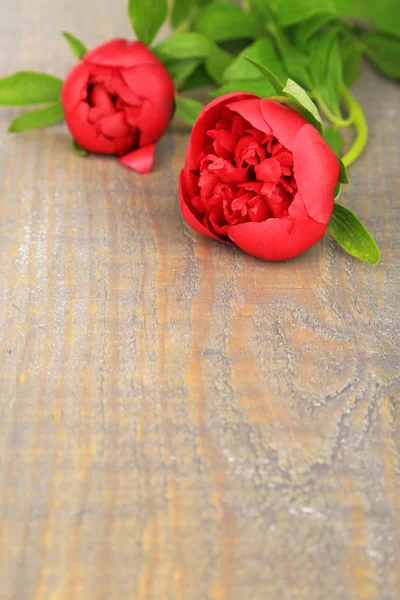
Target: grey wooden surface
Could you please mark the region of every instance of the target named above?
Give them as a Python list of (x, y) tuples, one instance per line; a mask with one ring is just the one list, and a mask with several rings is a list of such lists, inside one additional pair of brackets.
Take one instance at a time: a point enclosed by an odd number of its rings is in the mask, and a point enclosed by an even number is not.
[[(72, 154), (64, 127), (8, 137), (7, 123), (19, 111), (0, 109), (0, 175), (0, 599), (29, 600), (397, 600), (400, 596), (399, 300), (400, 88), (367, 68), (356, 88), (372, 128), (368, 150), (350, 172), (352, 181), (341, 201), (355, 210), (374, 234), (382, 250), (382, 262), (375, 269), (344, 255), (328, 237), (300, 258), (284, 264), (268, 264), (194, 234), (182, 223), (177, 203), (177, 180), (189, 135), (176, 125), (159, 145), (156, 171), (146, 178), (134, 174), (110, 158), (81, 159)], [(90, 46), (116, 35), (129, 35), (124, 2), (0, 0), (0, 75), (26, 67), (64, 75), (73, 60), (58, 30), (69, 29)]]

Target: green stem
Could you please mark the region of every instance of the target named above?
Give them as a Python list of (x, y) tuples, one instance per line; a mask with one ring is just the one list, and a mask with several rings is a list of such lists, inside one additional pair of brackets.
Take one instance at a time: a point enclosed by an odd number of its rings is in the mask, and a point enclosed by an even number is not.
[(353, 117), (351, 112), (349, 118), (345, 119), (333, 113), (319, 94), (315, 92), (315, 99), (320, 106), (325, 115), (335, 126), (340, 127), (350, 127), (353, 123)]
[(356, 130), (356, 137), (351, 148), (342, 159), (345, 166), (348, 167), (358, 158), (365, 148), (368, 140), (368, 125), (362, 108), (356, 99), (355, 99), (347, 88), (344, 91), (344, 100), (351, 116)]

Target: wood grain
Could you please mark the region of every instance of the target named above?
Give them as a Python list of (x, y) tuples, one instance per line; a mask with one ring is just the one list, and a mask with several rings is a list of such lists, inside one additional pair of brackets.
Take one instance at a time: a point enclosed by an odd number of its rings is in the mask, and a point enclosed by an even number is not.
[[(382, 263), (374, 269), (343, 254), (329, 237), (298, 259), (282, 264), (267, 264), (194, 234), (180, 219), (175, 189), (189, 135), (176, 125), (158, 146), (156, 171), (149, 177), (136, 176), (112, 159), (75, 157), (63, 126), (13, 137), (5, 134), (8, 123), (18, 110), (1, 109), (0, 256), (0, 509), (0, 598), (22, 600), (397, 600), (400, 596), (400, 528), (399, 347), (400, 337), (399, 88), (367, 68), (355, 91), (365, 107), (371, 128), (370, 147), (351, 172), (352, 183), (342, 196), (375, 234), (382, 250)], [(73, 60), (58, 31), (67, 28), (90, 46), (114, 35), (129, 35), (124, 2), (62, 0), (1, 2), (0, 74), (29, 67), (63, 75)]]

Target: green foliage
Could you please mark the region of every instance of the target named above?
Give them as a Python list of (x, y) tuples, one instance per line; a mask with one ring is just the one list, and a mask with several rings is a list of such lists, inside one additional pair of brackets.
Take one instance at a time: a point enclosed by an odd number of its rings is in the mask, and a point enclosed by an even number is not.
[(280, 0), (277, 7), (276, 20), (280, 26), (285, 27), (313, 18), (319, 14), (324, 13), (335, 15), (336, 13), (333, 3), (329, 0)]
[(335, 153), (335, 154), (340, 155), (343, 145), (343, 139), (338, 129), (334, 127), (330, 127), (323, 130), (323, 138)]
[(256, 62), (247, 57), (246, 56), (246, 60), (259, 70), (264, 77), (272, 87), (276, 93), (276, 94), (280, 94), (282, 91), (283, 85), (275, 75), (268, 68), (263, 65)]
[(262, 25), (254, 14), (244, 12), (241, 7), (230, 2), (213, 2), (201, 8), (195, 17), (192, 24), (193, 30), (216, 42), (235, 39), (256, 37), (262, 33)]
[(335, 202), (334, 210), (328, 227), (330, 232), (334, 238), (347, 253), (375, 266), (380, 260), (380, 254), (378, 246), (368, 231), (358, 218), (349, 210)]
[(199, 114), (203, 108), (202, 104), (192, 99), (180, 96), (176, 96), (176, 114), (178, 115), (185, 121), (190, 125), (193, 126)]
[(8, 131), (12, 133), (19, 133), (27, 130), (40, 128), (55, 124), (63, 120), (64, 118), (64, 112), (61, 104), (59, 101), (31, 111), (26, 112), (13, 120), (9, 127)]
[(368, 32), (361, 38), (365, 46), (365, 52), (377, 68), (379, 68), (383, 73), (389, 77), (396, 79), (400, 79), (400, 37), (391, 36), (382, 32), (377, 31), (375, 32)]
[(168, 4), (167, 0), (128, 0), (128, 14), (133, 28), (139, 40), (148, 45), (150, 44), (164, 22), (167, 16)]
[(195, 4), (195, 0), (174, 0), (172, 5), (171, 16), (171, 26), (175, 29), (181, 25), (189, 16)]
[(217, 46), (200, 33), (192, 32), (176, 33), (161, 42), (152, 51), (163, 62), (175, 59), (176, 60), (191, 59), (195, 58), (200, 59), (204, 59), (211, 55)]
[(83, 157), (87, 157), (89, 154), (90, 153), (77, 143), (73, 138), (72, 143), (72, 147), (74, 151), (78, 156)]
[[(244, 49), (224, 73), (224, 81), (229, 81), (243, 79), (253, 79), (260, 78), (260, 70), (261, 66), (268, 70), (271, 75), (276, 79), (284, 81), (287, 79), (287, 74), (278, 55), (274, 44), (270, 38), (262, 37)], [(265, 77), (265, 72), (261, 71)]]
[(16, 106), (20, 106), (53, 102), (59, 100), (61, 94), (62, 80), (56, 77), (42, 73), (27, 71), (21, 71), (7, 77), (0, 79), (0, 105)]
[(62, 34), (67, 41), (74, 54), (78, 59), (79, 60), (81, 60), (85, 54), (86, 54), (87, 50), (86, 46), (77, 38), (71, 34), (67, 32), (63, 31)]
[(283, 90), (283, 94), (287, 97), (295, 101), (299, 108), (302, 115), (322, 134), (322, 121), (317, 107), (304, 89), (291, 79), (286, 82), (286, 86)]
[(341, 114), (339, 109), (342, 93), (343, 79), (342, 62), (339, 48), (338, 33), (338, 29), (335, 27), (320, 32), (313, 37), (310, 43), (310, 70), (313, 88), (334, 113)]

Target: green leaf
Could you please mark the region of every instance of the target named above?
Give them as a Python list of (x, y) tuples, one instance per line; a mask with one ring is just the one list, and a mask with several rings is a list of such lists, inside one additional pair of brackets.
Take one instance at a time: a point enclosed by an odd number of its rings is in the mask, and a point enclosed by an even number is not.
[[(256, 79), (260, 78), (260, 66), (264, 67), (269, 73), (268, 77), (271, 76), (274, 80), (285, 81), (287, 78), (287, 74), (278, 56), (274, 45), (271, 39), (267, 38), (261, 38), (245, 48), (226, 70), (223, 79), (225, 81), (243, 79)], [(256, 64), (248, 64), (251, 61)], [(261, 73), (265, 76), (265, 72)]]
[(349, 180), (346, 167), (343, 162), (340, 156), (337, 156), (338, 160), (339, 160), (340, 170), (339, 179), (339, 183), (344, 184), (349, 184)]
[(379, 29), (395, 35), (400, 36), (400, 17), (399, 4), (398, 0), (334, 0), (337, 10), (344, 15), (351, 15), (365, 22), (370, 26), (374, 25)]
[(357, 80), (360, 75), (362, 54), (361, 46), (359, 41), (351, 36), (346, 36), (340, 46), (340, 51), (342, 59), (343, 71), (343, 80), (347, 87), (351, 87)]
[(271, 97), (276, 94), (275, 90), (269, 82), (263, 78), (256, 79), (232, 80), (225, 83), (219, 88), (210, 92), (213, 97), (217, 97), (232, 92), (247, 92), (263, 98)]
[(8, 131), (11, 133), (17, 133), (32, 129), (42, 128), (59, 122), (64, 119), (64, 112), (60, 102), (55, 102), (55, 103), (30, 111), (26, 112), (13, 120), (9, 127)]
[(387, 76), (396, 79), (400, 79), (400, 38), (387, 35), (382, 32), (371, 32), (364, 35), (362, 38), (366, 48), (366, 53), (375, 66), (383, 72)]
[(198, 58), (199, 59), (204, 59), (211, 55), (216, 47), (212, 42), (199, 33), (191, 32), (185, 33), (177, 33), (166, 39), (157, 45), (152, 51), (161, 61), (177, 60)]
[(56, 77), (42, 73), (27, 71), (21, 71), (7, 77), (0, 79), (0, 105), (19, 106), (44, 103), (56, 101), (60, 98), (63, 81)]
[(85, 45), (77, 38), (71, 34), (67, 32), (63, 31), (62, 34), (69, 44), (73, 52), (78, 59), (81, 60), (83, 56), (87, 53), (87, 49)]
[(338, 40), (338, 30), (336, 27), (328, 30), (324, 30), (313, 37), (310, 43), (310, 69), (313, 87), (318, 93), (324, 101), (334, 113), (340, 115), (339, 107), (342, 94), (343, 81), (342, 64)]
[(224, 74), (227, 69), (230, 66), (234, 59), (230, 54), (222, 50), (216, 45), (214, 51), (206, 58), (205, 63), (205, 68), (207, 72), (214, 82), (218, 84), (222, 83)]
[(178, 28), (181, 23), (185, 21), (189, 16), (195, 4), (195, 0), (174, 0), (172, 7), (171, 16), (171, 24), (174, 29)]
[(340, 197), (341, 193), (341, 184), (339, 183), (336, 184), (334, 191), (334, 197), (335, 201)]
[(160, 28), (164, 22), (167, 16), (168, 4), (167, 0), (128, 0), (128, 14), (133, 28), (139, 40), (149, 46)]
[(193, 126), (200, 112), (204, 108), (202, 104), (192, 99), (180, 96), (176, 96), (176, 113), (184, 120), (190, 125)]
[(267, 22), (270, 21), (274, 22), (274, 7), (271, 5), (274, 3), (267, 1), (269, 0), (250, 0), (251, 4), (257, 8), (257, 9)]
[(330, 232), (335, 239), (347, 253), (375, 266), (380, 260), (380, 253), (377, 244), (359, 219), (350, 211), (339, 204), (335, 203), (334, 210), (328, 226)]
[(335, 14), (330, 11), (323, 11), (304, 21), (293, 27), (292, 36), (295, 45), (305, 51), (307, 52), (309, 40), (321, 29), (335, 18)]
[(299, 47), (293, 45), (282, 31), (277, 29), (275, 33), (276, 41), (281, 58), (287, 72), (291, 78), (307, 88), (307, 89), (311, 89), (311, 79), (308, 71), (309, 67), (309, 62), (308, 57), (301, 52)]
[(181, 87), (181, 91), (186, 91), (193, 90), (206, 87), (207, 86), (212, 86), (213, 82), (206, 71), (203, 64), (200, 64), (197, 68), (185, 81)]
[(76, 140), (72, 139), (72, 145), (74, 152), (78, 155), (82, 157), (87, 157), (89, 154), (90, 153), (77, 143)]
[(271, 85), (278, 95), (282, 92), (283, 86), (279, 80), (269, 69), (262, 65), (254, 61), (247, 57), (245, 57), (247, 61), (253, 65), (263, 74), (266, 79)]
[(285, 96), (293, 100), (301, 107), (301, 111), (304, 117), (322, 134), (322, 121), (317, 107), (304, 89), (291, 79), (289, 78), (283, 91)]
[(309, 19), (322, 12), (324, 13), (328, 12), (334, 15), (336, 11), (331, 1), (329, 0), (280, 0), (277, 9), (276, 19), (278, 24), (284, 28)]
[(244, 12), (239, 5), (228, 2), (213, 2), (200, 9), (193, 21), (192, 26), (193, 30), (216, 42), (235, 39), (248, 38), (256, 37), (261, 33), (263, 24), (256, 18), (254, 14)]
[(341, 153), (343, 145), (343, 140), (341, 135), (339, 131), (335, 127), (332, 127), (324, 129), (323, 134), (324, 139), (334, 152), (338, 155)]
[(175, 83), (179, 85), (189, 78), (201, 63), (201, 59), (192, 59), (176, 60), (164, 63), (164, 65), (170, 74)]

